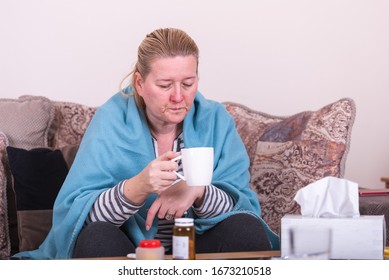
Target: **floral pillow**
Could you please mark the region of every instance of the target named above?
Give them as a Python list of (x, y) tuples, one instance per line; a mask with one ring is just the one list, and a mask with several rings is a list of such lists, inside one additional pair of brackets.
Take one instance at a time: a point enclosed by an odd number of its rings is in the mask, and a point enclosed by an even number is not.
[(299, 205), (293, 200), (296, 193), (299, 189), (321, 178), (328, 176), (343, 177), (345, 172), (345, 164), (350, 145), (351, 132), (355, 117), (356, 110), (354, 101), (349, 98), (344, 98), (314, 111), (308, 111), (299, 113), (289, 117), (279, 117), (259, 112), (235, 103), (224, 103), (227, 109), (235, 120), (237, 129), (240, 134), (251, 159), (250, 169), (251, 177), (250, 186), (257, 194), (261, 207), (263, 217), (273, 231), (279, 234), (281, 218), (286, 214), (300, 214)]
[(61, 148), (69, 146), (78, 146), (87, 128), (97, 109), (97, 107), (91, 107), (75, 103), (67, 102), (53, 102), (55, 110), (54, 117), (53, 121), (48, 134), (49, 142), (49, 147)]

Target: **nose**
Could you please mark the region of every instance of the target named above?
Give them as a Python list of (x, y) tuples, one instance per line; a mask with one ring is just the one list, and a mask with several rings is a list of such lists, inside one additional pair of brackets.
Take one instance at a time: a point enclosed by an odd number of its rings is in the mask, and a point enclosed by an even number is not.
[(175, 102), (181, 102), (183, 99), (183, 97), (180, 85), (177, 85), (177, 83), (174, 87), (173, 92), (171, 94), (171, 100)]

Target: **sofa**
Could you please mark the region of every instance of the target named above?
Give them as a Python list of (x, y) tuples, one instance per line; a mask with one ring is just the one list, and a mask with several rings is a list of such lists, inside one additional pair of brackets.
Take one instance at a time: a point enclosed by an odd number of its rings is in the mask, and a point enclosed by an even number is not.
[[(37, 248), (44, 239), (50, 229), (54, 201), (72, 163), (83, 135), (97, 108), (70, 102), (54, 101), (42, 96), (25, 95), (15, 99), (0, 99), (0, 259), (7, 259), (13, 254), (21, 250), (29, 250)], [(300, 214), (299, 206), (293, 199), (299, 189), (325, 176), (344, 177), (347, 156), (350, 146), (352, 127), (355, 119), (356, 109), (354, 101), (349, 98), (343, 98), (316, 110), (300, 112), (290, 116), (276, 116), (264, 113), (233, 102), (223, 102), (224, 106), (234, 119), (239, 133), (244, 143), (250, 158), (251, 187), (256, 193), (260, 203), (263, 217), (273, 231), (279, 234), (282, 215), (288, 214)]]

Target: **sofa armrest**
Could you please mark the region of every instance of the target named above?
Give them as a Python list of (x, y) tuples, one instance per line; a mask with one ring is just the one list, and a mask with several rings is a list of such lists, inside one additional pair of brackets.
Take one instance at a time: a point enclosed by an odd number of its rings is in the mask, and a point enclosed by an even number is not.
[(0, 259), (6, 259), (10, 257), (11, 251), (11, 245), (9, 232), (8, 215), (7, 189), (7, 184), (11, 182), (9, 182), (9, 171), (8, 169), (6, 148), (8, 145), (8, 140), (6, 136), (0, 131)]

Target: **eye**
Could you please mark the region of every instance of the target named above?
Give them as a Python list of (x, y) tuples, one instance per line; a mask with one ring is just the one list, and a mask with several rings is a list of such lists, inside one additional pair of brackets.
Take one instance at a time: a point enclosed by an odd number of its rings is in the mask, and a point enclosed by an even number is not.
[(189, 78), (184, 80), (183, 80), (181, 84), (183, 86), (181, 87), (188, 88), (192, 88), (190, 87), (194, 86), (195, 82), (195, 78)]
[(194, 83), (182, 83), (183, 87), (188, 88), (194, 85), (192, 84)]
[(160, 84), (157, 86), (163, 89), (167, 89), (171, 87), (171, 84)]

